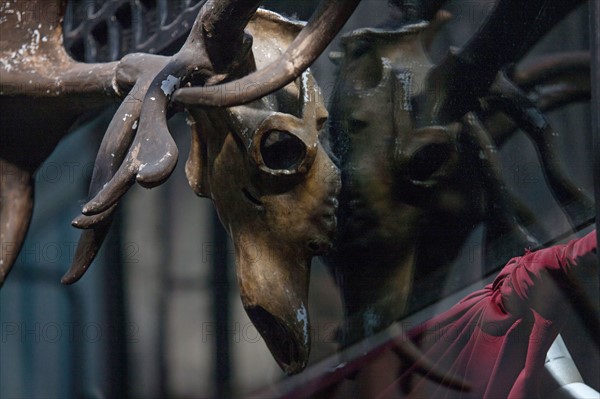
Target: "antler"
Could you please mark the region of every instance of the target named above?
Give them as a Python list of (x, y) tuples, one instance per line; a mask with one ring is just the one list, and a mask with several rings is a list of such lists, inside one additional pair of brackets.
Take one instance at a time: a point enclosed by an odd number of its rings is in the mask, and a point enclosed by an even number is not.
[[(280, 88), (299, 76), (301, 72), (309, 66), (338, 31), (360, 1), (354, 0), (340, 8), (340, 0), (324, 0), (307, 25), (280, 59), (261, 71), (234, 82), (208, 88), (197, 88), (181, 89), (174, 94), (174, 100), (189, 104), (228, 106), (242, 104), (263, 96)], [(210, 49), (215, 47), (219, 42), (219, 35), (224, 34), (226, 42), (249, 45), (239, 38), (235, 39), (228, 30), (217, 27), (231, 20), (236, 20), (236, 30), (245, 25), (251, 14), (250, 10), (257, 8), (258, 2), (244, 4), (242, 9), (234, 0), (214, 8), (214, 2), (207, 3), (202, 9), (184, 46), (152, 84), (153, 92), (145, 96), (146, 114), (151, 115), (150, 110), (163, 115), (171, 93), (165, 94), (158, 89), (163, 80), (174, 75), (174, 81), (178, 82), (199, 79), (205, 82), (215, 78), (215, 72), (219, 74), (221, 68), (214, 68), (214, 64), (219, 65), (223, 60), (219, 59), (214, 63), (210, 56)], [(83, 213), (87, 215), (93, 215), (104, 211), (116, 203), (136, 179), (141, 184), (151, 187), (161, 183), (170, 173), (174, 164), (151, 163), (154, 159), (172, 158), (173, 153), (164, 150), (159, 153), (154, 151), (141, 159), (137, 152), (142, 149), (137, 147), (141, 139), (133, 142), (133, 150), (117, 174), (95, 197), (84, 206)], [(231, 87), (249, 87), (249, 82), (260, 89), (249, 88), (243, 95), (230, 97), (223, 101), (217, 99), (215, 93), (228, 92)], [(152, 120), (166, 129), (166, 120)], [(142, 114), (140, 131), (147, 127)], [(226, 18), (234, 13), (245, 18)], [(209, 100), (202, 100), (195, 95), (206, 96)], [(226, 79), (222, 75), (215, 79)], [(163, 130), (159, 137), (165, 137)]]
[[(452, 53), (431, 71), (428, 81), (429, 93), (434, 93), (427, 96), (423, 123), (434, 124), (456, 120), (470, 110), (477, 109), (477, 99), (485, 93), (493, 82), (497, 73), (501, 68), (518, 60), (546, 33), (569, 12), (585, 0), (566, 2), (558, 0), (535, 0), (524, 2), (513, 0), (499, 0), (490, 16), (474, 36), (460, 51)], [(468, 80), (463, 77), (469, 76)]]
[[(161, 184), (168, 178), (176, 165), (178, 151), (166, 126), (166, 113), (170, 95), (184, 77), (196, 71), (207, 73), (212, 69), (211, 59), (203, 47), (214, 48), (222, 39), (230, 44), (231, 52), (223, 52), (229, 54), (239, 54), (235, 47), (242, 45), (243, 28), (258, 6), (258, 2), (210, 2), (203, 7), (204, 13), (200, 13), (185, 44), (179, 52), (171, 58), (138, 54), (127, 55), (121, 62), (117, 71), (117, 80), (124, 83), (136, 83), (112, 120), (97, 157), (89, 194), (100, 201), (104, 198), (111, 198), (111, 203), (93, 215), (84, 215), (90, 211), (84, 208), (84, 213), (73, 221), (74, 227), (91, 229), (82, 233), (72, 265), (61, 281), (67, 284), (74, 283), (83, 275), (95, 257), (106, 235), (117, 201), (137, 181), (142, 185), (150, 187)], [(227, 20), (232, 21), (232, 29), (228, 30), (223, 27)], [(223, 60), (218, 60), (216, 69), (222, 71)]]
[[(134, 54), (124, 58), (117, 72), (117, 79), (121, 82), (134, 83), (133, 87), (120, 106), (108, 127), (97, 155), (88, 194), (94, 196), (113, 178), (127, 155), (127, 151), (134, 139), (139, 123), (137, 116), (140, 114), (143, 103), (142, 95), (148, 91), (151, 80), (156, 72), (162, 68), (168, 61), (167, 57)], [(70, 284), (79, 280), (94, 259), (102, 244), (112, 223), (112, 217), (116, 207), (116, 203), (103, 212), (93, 216), (81, 215), (71, 222), (74, 227), (85, 229), (80, 238), (71, 267), (60, 281), (64, 284)], [(135, 79), (136, 74), (141, 78)]]
[[(72, 224), (77, 228), (91, 229), (82, 233), (72, 265), (61, 281), (67, 284), (74, 283), (83, 275), (95, 257), (105, 237), (118, 201), (136, 181), (147, 188), (162, 184), (171, 174), (177, 162), (178, 150), (166, 126), (169, 101), (171, 95), (181, 82), (189, 80), (194, 73), (206, 78), (217, 73), (227, 73), (238, 60), (248, 54), (249, 42), (244, 39), (244, 27), (257, 8), (260, 1), (246, 2), (232, 1), (218, 2), (210, 1), (202, 8), (182, 49), (171, 58), (144, 54), (131, 54), (122, 59), (117, 70), (117, 80), (125, 85), (133, 85), (129, 95), (121, 105), (110, 124), (98, 154), (90, 188), (90, 196), (94, 198), (83, 209), (84, 214), (76, 218)], [(246, 62), (253, 69), (253, 59)], [(222, 51), (224, 46), (229, 47), (230, 51)], [(217, 43), (222, 45), (217, 52)]]
[(594, 215), (594, 203), (564, 175), (558, 157), (558, 153), (554, 138), (557, 134), (545, 116), (526, 95), (523, 91), (507, 78), (505, 74), (500, 74), (492, 88), (492, 92), (497, 95), (491, 102), (516, 121), (529, 137), (535, 146), (544, 171), (544, 175), (556, 199), (568, 217), (573, 227), (579, 227), (586, 222), (590, 215)]
[[(63, 12), (62, 1), (38, 1), (17, 2), (5, 1), (0, 6), (0, 95), (2, 139), (0, 150), (1, 181), (0, 188), (2, 222), (0, 226), (0, 239), (3, 246), (0, 256), (0, 287), (13, 264), (26, 234), (32, 212), (33, 204), (33, 173), (50, 154), (75, 121), (84, 113), (112, 102), (118, 97), (120, 92), (114, 80), (115, 63), (97, 64), (83, 64), (75, 62), (68, 56), (62, 45), (62, 32), (60, 21)], [(43, 11), (35, 14), (32, 10)]]
[[(153, 187), (163, 183), (170, 175), (176, 165), (178, 152), (166, 125), (167, 117), (166, 113), (172, 93), (183, 82), (189, 81), (193, 75), (201, 75), (205, 81), (216, 73), (222, 72), (218, 60), (215, 67), (208, 50), (215, 47), (220, 38), (219, 34), (224, 34), (227, 43), (241, 45), (244, 41), (240, 38), (234, 38), (234, 34), (218, 26), (234, 20), (237, 26), (245, 25), (258, 6), (259, 1), (243, 2), (231, 1), (217, 3), (213, 1), (208, 2), (201, 10), (185, 43), (178, 53), (171, 57), (166, 65), (144, 78), (146, 91), (140, 91), (143, 97), (141, 107), (134, 110), (133, 117), (135, 121), (139, 115), (139, 131), (125, 160), (115, 175), (97, 195), (85, 205), (82, 211), (84, 215), (94, 215), (104, 211), (113, 206), (135, 181), (146, 187)], [(138, 58), (133, 55), (122, 61), (126, 67), (128, 62), (142, 66), (149, 61), (143, 57), (143, 63), (138, 63)], [(240, 47), (230, 49), (239, 59)], [(238, 12), (241, 18), (226, 18)], [(243, 34), (243, 30), (236, 29), (238, 37)]]
[(480, 178), (487, 191), (486, 206), (485, 263), (487, 265), (495, 267), (514, 255), (514, 248), (534, 248), (540, 246), (540, 242), (530, 232), (532, 228), (540, 230), (534, 217), (524, 205), (511, 194), (501, 176), (500, 165), (497, 154), (497, 149), (490, 134), (474, 113), (468, 113), (463, 119), (463, 142), (471, 144), (465, 146), (464, 151), (476, 152), (469, 155), (471, 166), (480, 173)]
[[(534, 103), (535, 107), (541, 112), (548, 112), (565, 105), (580, 101), (589, 101), (591, 88), (590, 75), (590, 54), (586, 51), (578, 51), (550, 55), (539, 58), (529, 65), (524, 67), (518, 67), (513, 73), (508, 76)], [(515, 122), (500, 111), (489, 110), (492, 114), (486, 116), (486, 125), (493, 137), (496, 144), (500, 145), (511, 136), (518, 126)], [(483, 111), (488, 111), (488, 107)]]
[[(62, 281), (71, 284), (81, 277), (99, 249), (106, 227), (101, 227), (109, 218), (117, 202), (136, 181), (147, 188), (159, 185), (169, 177), (177, 161), (177, 149), (166, 127), (166, 115), (170, 97), (176, 89), (184, 83), (210, 84), (244, 75), (254, 70), (255, 66), (251, 51), (251, 41), (244, 33), (244, 28), (261, 1), (229, 1), (210, 1), (202, 8), (182, 49), (169, 59), (148, 55), (131, 54), (122, 60), (117, 69), (117, 81), (121, 86), (135, 85), (131, 91), (133, 104), (123, 104), (115, 116), (102, 145), (108, 150), (99, 152), (97, 160), (98, 169), (103, 171), (93, 181), (94, 189), (90, 189), (91, 200), (85, 205), (80, 216), (73, 221), (74, 227), (99, 229), (94, 233), (86, 232), (79, 245), (72, 267)], [(338, 31), (360, 1), (354, 0), (350, 5), (338, 8), (340, 1), (324, 0), (310, 21), (283, 56), (272, 65), (294, 65), (292, 71), (268, 68), (229, 85), (243, 85), (246, 81), (264, 82), (265, 76), (273, 76), (283, 85), (294, 79), (311, 64)], [(131, 142), (131, 148), (116, 171), (100, 165), (119, 165), (121, 160), (112, 156), (115, 146), (122, 149), (128, 147)], [(250, 101), (248, 97), (238, 97), (226, 104), (232, 105)], [(252, 99), (262, 96), (262, 92), (252, 92)], [(219, 90), (219, 85), (206, 90)], [(149, 72), (142, 74), (142, 67)], [(139, 133), (134, 132), (134, 125)]]
[(280, 58), (265, 68), (237, 81), (215, 86), (207, 87), (182, 88), (175, 92), (173, 100), (179, 103), (187, 105), (222, 106), (231, 106), (250, 102), (278, 90), (298, 77), (324, 50), (353, 12), (361, 0), (323, 0), (303, 30)]

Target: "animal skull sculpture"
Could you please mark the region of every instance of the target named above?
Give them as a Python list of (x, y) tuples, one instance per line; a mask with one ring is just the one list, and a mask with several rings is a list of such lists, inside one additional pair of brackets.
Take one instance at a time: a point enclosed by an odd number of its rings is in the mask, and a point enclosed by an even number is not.
[[(327, 113), (318, 89), (311, 74), (306, 71), (301, 77), (278, 92), (247, 105), (224, 109), (207, 109), (192, 107), (190, 111), (193, 121), (192, 149), (186, 167), (189, 183), (197, 194), (212, 198), (222, 222), (233, 239), (239, 284), (244, 307), (281, 367), (288, 373), (297, 372), (306, 366), (310, 345), (310, 329), (308, 315), (308, 286), (311, 257), (324, 254), (331, 247), (336, 225), (337, 194), (340, 188), (339, 170), (332, 162), (321, 142)], [(270, 58), (279, 56), (289, 45), (302, 26), (260, 9), (247, 28), (254, 38), (254, 51), (258, 68)]]
[[(166, 127), (167, 113), (182, 105), (192, 114), (192, 150), (185, 169), (191, 186), (200, 195), (212, 197), (222, 221), (234, 241), (242, 301), (279, 363), (287, 373), (299, 372), (306, 364), (311, 334), (306, 306), (310, 259), (327, 251), (331, 245), (335, 226), (336, 197), (340, 187), (339, 173), (322, 145), (320, 135), (327, 114), (311, 74), (303, 71), (315, 60), (353, 11), (360, 0), (324, 0), (305, 28), (265, 11), (254, 15), (260, 1), (208, 1), (201, 11), (184, 46), (172, 57), (130, 53), (118, 62), (103, 64), (85, 64), (73, 62), (62, 48), (60, 23), (62, 1), (4, 1), (0, 7), (0, 22), (2, 135), (3, 143), (0, 154), (1, 238), (21, 246), (32, 211), (32, 174), (80, 115), (91, 109), (127, 96), (112, 120), (99, 151), (90, 188), (90, 200), (72, 224), (85, 230), (79, 243), (73, 265), (62, 280), (72, 284), (84, 274), (102, 244), (117, 203), (135, 182), (150, 188), (167, 180), (177, 161), (177, 149)], [(422, 129), (423, 137), (443, 137), (454, 132), (452, 126)], [(16, 253), (0, 258), (0, 284), (11, 267)], [(20, 12), (28, 7), (47, 11), (42, 22)], [(243, 32), (247, 24), (254, 41)], [(438, 379), (452, 382), (452, 378), (440, 374)], [(34, 92), (25, 88), (34, 82)], [(412, 360), (421, 360), (413, 350)]]

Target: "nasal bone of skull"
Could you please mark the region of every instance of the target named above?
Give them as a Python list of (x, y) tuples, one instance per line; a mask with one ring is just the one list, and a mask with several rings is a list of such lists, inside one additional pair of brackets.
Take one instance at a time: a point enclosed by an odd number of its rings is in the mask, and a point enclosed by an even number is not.
[(266, 343), (280, 367), (288, 374), (298, 373), (306, 366), (310, 350), (310, 328), (308, 310), (308, 286), (310, 270), (310, 256), (294, 253), (266, 241), (248, 240), (239, 239), (234, 241), (236, 250), (237, 272), (242, 300), (246, 312)]

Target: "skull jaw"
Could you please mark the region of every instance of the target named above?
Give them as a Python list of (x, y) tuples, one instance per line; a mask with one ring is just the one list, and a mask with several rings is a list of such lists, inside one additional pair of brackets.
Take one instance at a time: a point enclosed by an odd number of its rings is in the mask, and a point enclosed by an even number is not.
[[(306, 367), (310, 352), (310, 335), (304, 336), (304, 327), (299, 328), (293, 323), (281, 319), (261, 306), (252, 305), (245, 308), (246, 312), (261, 335), (265, 340), (266, 344), (280, 368), (288, 375), (299, 373)], [(308, 320), (306, 320), (307, 328), (308, 332)]]
[(269, 245), (273, 240), (261, 240), (251, 235), (251, 243), (247, 239), (234, 239), (238, 280), (243, 305), (249, 317), (261, 335), (278, 364), (286, 374), (296, 374), (306, 367), (310, 352), (310, 324), (307, 306), (311, 256), (296, 251), (284, 245)]

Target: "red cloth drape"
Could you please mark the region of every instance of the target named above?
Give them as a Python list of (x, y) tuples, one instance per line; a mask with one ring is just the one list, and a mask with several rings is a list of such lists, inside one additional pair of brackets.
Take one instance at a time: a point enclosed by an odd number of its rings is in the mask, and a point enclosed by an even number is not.
[(396, 383), (386, 389), (381, 397), (398, 396), (400, 381), (406, 382), (406, 376), (413, 378), (407, 398), (531, 398), (537, 396), (546, 354), (566, 319), (568, 308), (567, 296), (571, 287), (570, 282), (578, 268), (595, 267), (597, 249), (596, 230), (584, 237), (562, 245), (541, 249), (510, 260), (492, 283), (466, 297), (453, 307), (411, 331), (412, 338), (419, 343), (427, 357), (455, 375), (460, 376), (472, 384), (473, 388), (471, 392), (459, 392), (445, 388), (415, 374), (409, 369)]

